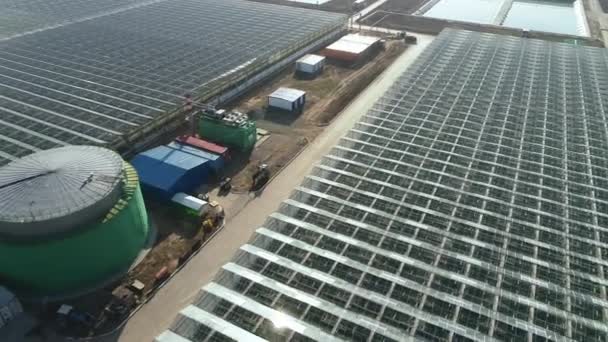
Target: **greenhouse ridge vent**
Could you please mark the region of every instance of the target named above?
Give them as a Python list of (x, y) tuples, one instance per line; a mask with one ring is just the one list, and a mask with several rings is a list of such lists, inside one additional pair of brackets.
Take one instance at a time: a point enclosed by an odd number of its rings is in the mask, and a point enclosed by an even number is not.
[(608, 242), (608, 50), (493, 34), (448, 29), (443, 31), (383, 96), (315, 167), (305, 180), (222, 269), (156, 341), (232, 339), (298, 341), (391, 341), (414, 340), (449, 341), (606, 341), (608, 334), (607, 262)]

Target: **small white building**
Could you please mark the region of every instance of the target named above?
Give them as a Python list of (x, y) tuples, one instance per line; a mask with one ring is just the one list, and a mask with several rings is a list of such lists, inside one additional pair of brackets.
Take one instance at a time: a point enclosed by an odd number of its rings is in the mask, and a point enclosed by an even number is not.
[(321, 73), (325, 65), (326, 57), (312, 54), (308, 54), (296, 61), (296, 73), (300, 75), (309, 76), (315, 76)]
[(11, 321), (15, 319), (20, 316), (23, 311), (22, 307), (16, 296), (5, 288), (0, 286), (0, 329), (6, 325)]
[(368, 36), (357, 34), (349, 34), (344, 36), (337, 41), (323, 49), (322, 54), (331, 59), (346, 62), (355, 62), (363, 60), (372, 53), (374, 47), (378, 46), (380, 39), (379, 37)]
[(274, 92), (268, 96), (268, 107), (271, 108), (289, 111), (290, 112), (298, 112), (302, 110), (304, 106), (306, 97), (306, 93), (300, 90), (289, 88), (282, 88), (284, 87), (278, 89)]

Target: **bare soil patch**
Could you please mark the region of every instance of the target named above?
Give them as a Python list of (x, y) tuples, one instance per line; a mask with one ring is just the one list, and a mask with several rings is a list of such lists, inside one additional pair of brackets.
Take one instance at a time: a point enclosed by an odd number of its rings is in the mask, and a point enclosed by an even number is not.
[[(328, 63), (322, 74), (311, 80), (299, 79), (295, 77), (293, 68), (286, 69), (263, 85), (246, 94), (231, 104), (230, 108), (245, 112), (255, 119), (258, 127), (268, 131), (270, 135), (269, 139), (257, 147), (242, 167), (233, 174), (233, 190), (238, 191), (246, 191), (251, 187), (253, 174), (259, 164), (267, 164), (272, 174), (277, 172), (303, 149), (307, 143), (315, 139), (342, 109), (364, 89), (405, 50), (405, 45), (399, 41), (387, 41), (385, 49), (380, 51), (367, 62), (359, 66), (347, 66)], [(305, 110), (301, 113), (272, 112), (266, 108), (267, 96), (279, 87), (296, 88), (307, 92)]]

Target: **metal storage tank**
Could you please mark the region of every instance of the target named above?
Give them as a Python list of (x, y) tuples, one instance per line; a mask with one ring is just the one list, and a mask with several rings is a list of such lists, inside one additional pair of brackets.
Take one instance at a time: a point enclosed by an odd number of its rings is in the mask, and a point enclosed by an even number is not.
[(198, 134), (203, 138), (223, 145), (235, 150), (244, 151), (250, 151), (253, 149), (257, 139), (257, 133), (255, 121), (249, 120), (245, 114), (239, 113), (228, 113), (228, 115), (219, 115), (215, 116), (201, 112), (198, 122)]
[(104, 148), (88, 146), (69, 146), (39, 152), (25, 157), (0, 168), (0, 260), (12, 260), (0, 264), (0, 279), (21, 295), (34, 297), (49, 296), (64, 296), (90, 289), (127, 270), (142, 248), (148, 235), (148, 221), (136, 171), (116, 153)]

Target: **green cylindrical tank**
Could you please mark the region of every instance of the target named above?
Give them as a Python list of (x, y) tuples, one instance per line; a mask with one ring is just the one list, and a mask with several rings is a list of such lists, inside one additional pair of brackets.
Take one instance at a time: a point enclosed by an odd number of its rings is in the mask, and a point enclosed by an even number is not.
[[(148, 221), (137, 175), (133, 167), (119, 158), (119, 169), (116, 175), (112, 175), (118, 162), (111, 151), (103, 149), (103, 151), (70, 147), (77, 152), (63, 151), (62, 166), (52, 165), (20, 180), (7, 182), (12, 164), (8, 164), (9, 171), (0, 170), (0, 191), (17, 186), (23, 197), (29, 198), (32, 191), (53, 182), (45, 178), (54, 177), (62, 180), (61, 186), (69, 190), (73, 197), (66, 203), (59, 203), (69, 211), (53, 216), (49, 209), (58, 210), (44, 200), (53, 197), (43, 189), (39, 205), (42, 211), (32, 211), (33, 215), (30, 221), (17, 222), (2, 211), (4, 202), (0, 201), (0, 261), (0, 281), (25, 297), (43, 297), (64, 296), (89, 290), (101, 285), (106, 281), (128, 269), (143, 247), (148, 235)], [(109, 192), (113, 201), (110, 207), (104, 207), (102, 216), (98, 216), (99, 208), (92, 211), (87, 207), (88, 200), (93, 208), (101, 202), (99, 198), (105, 199)], [(111, 170), (107, 172), (95, 172), (96, 166), (108, 156), (112, 159)], [(76, 173), (61, 174), (62, 170), (72, 168)], [(52, 222), (47, 229), (38, 222)], [(55, 192), (59, 197), (66, 194), (56, 188)], [(88, 158), (82, 158), (82, 153), (93, 154)], [(78, 205), (73, 199), (78, 199), (86, 205)], [(20, 222), (26, 230), (18, 232)], [(86, 173), (82, 179), (76, 176), (82, 172)], [(65, 181), (76, 178), (72, 185)], [(57, 175), (48, 170), (59, 170)], [(86, 192), (87, 186), (92, 192)]]
[(229, 116), (219, 118), (206, 115), (200, 115), (198, 122), (198, 133), (202, 138), (242, 151), (252, 150), (256, 142), (257, 136), (256, 126), (255, 122), (247, 119), (239, 123), (227, 120)]

